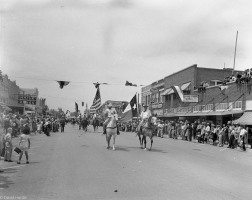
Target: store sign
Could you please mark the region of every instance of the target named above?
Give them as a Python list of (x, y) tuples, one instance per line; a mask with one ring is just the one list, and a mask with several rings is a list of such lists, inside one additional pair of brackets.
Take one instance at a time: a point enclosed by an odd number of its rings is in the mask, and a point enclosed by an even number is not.
[(158, 109), (160, 110), (155, 110), (154, 109), (153, 114), (157, 114), (158, 116), (163, 115), (163, 109)]
[(25, 104), (36, 105), (37, 97), (38, 96), (30, 95), (19, 95), (18, 98), (18, 104)]
[(198, 95), (183, 95), (183, 102), (193, 102), (198, 103)]
[(157, 103), (159, 104), (152, 104), (152, 109), (159, 109), (163, 107), (163, 104), (161, 103)]

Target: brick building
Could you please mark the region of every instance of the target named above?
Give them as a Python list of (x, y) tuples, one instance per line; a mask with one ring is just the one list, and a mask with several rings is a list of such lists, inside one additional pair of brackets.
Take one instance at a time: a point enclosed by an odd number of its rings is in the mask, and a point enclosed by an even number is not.
[(2, 72), (0, 75), (1, 76), (0, 85), (0, 110), (1, 112), (4, 110), (12, 111), (14, 113), (22, 113), (23, 109), (23, 106), (19, 105), (18, 104), (18, 96), (20, 89), (18, 85), (17, 86), (16, 81), (11, 81), (8, 77), (7, 75), (2, 75)]
[[(193, 65), (166, 77), (162, 81), (160, 80), (152, 84), (150, 89), (152, 98), (151, 109), (152, 113), (156, 113), (159, 118), (171, 120), (186, 120), (193, 121), (197, 119), (208, 121), (221, 124), (240, 117), (245, 110), (252, 109), (252, 97), (249, 93), (249, 87), (245, 84), (239, 87), (235, 82), (231, 83), (228, 83), (224, 90), (220, 89), (221, 84), (226, 77), (232, 75), (232, 69), (224, 69), (202, 68), (197, 67), (197, 65)], [(190, 95), (196, 97), (197, 101), (193, 102), (188, 102), (182, 101), (179, 95), (174, 90), (173, 86), (178, 86), (183, 94), (188, 96)], [(199, 89), (202, 82), (206, 82), (206, 86), (204, 91), (200, 91)], [(142, 91), (142, 103), (145, 103), (146, 97), (143, 88)], [(234, 74), (239, 73), (243, 73), (240, 71), (235, 71)]]

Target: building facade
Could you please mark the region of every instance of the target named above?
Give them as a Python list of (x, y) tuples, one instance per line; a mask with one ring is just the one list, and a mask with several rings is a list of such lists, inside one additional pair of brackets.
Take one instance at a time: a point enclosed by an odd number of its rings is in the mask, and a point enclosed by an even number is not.
[[(198, 68), (195, 64), (180, 71), (165, 77), (161, 85), (162, 81), (157, 81), (152, 84), (152, 113), (165, 120), (184, 120), (195, 121), (193, 120), (211, 121), (215, 123), (221, 124), (240, 117), (245, 110), (252, 109), (252, 97), (250, 93), (250, 86), (246, 84), (238, 85), (234, 82), (231, 81), (223, 86), (222, 84), (225, 78), (237, 73), (243, 73), (240, 71), (233, 71), (229, 69)], [(159, 90), (154, 90), (155, 86)], [(182, 99), (181, 96), (186, 97)]]
[(16, 81), (11, 81), (8, 77), (7, 75), (2, 75), (1, 73), (0, 88), (0, 110), (1, 112), (5, 110), (10, 111), (11, 111), (14, 113), (22, 113), (23, 109), (23, 106), (19, 105), (18, 102), (18, 97), (20, 90), (19, 86), (16, 83)]
[(25, 107), (24, 112), (25, 114), (30, 112), (35, 113), (37, 109), (38, 99), (39, 92), (37, 88), (21, 88), (20, 93), (20, 95), (33, 97), (37, 100), (35, 102), (34, 100), (31, 104), (31, 101), (27, 100), (22, 101), (19, 103)]

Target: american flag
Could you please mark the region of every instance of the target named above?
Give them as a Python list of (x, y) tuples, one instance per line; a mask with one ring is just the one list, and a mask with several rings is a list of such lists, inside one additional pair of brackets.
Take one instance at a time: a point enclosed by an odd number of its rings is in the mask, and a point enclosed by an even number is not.
[(93, 102), (92, 106), (90, 108), (91, 113), (92, 112), (96, 112), (96, 109), (97, 111), (100, 107), (101, 109), (101, 99), (99, 87), (97, 87), (97, 91), (94, 99)]

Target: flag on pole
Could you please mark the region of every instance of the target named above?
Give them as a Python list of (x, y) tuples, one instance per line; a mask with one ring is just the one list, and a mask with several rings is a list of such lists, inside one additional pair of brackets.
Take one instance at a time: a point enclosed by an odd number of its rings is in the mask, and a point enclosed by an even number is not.
[(98, 85), (95, 97), (93, 101), (93, 103), (91, 107), (90, 106), (90, 111), (91, 113), (95, 113), (100, 107), (101, 109), (101, 99), (99, 87)]
[(93, 83), (96, 89), (97, 88), (102, 84), (105, 85), (110, 85), (107, 83), (102, 83), (96, 82), (98, 83)]
[(125, 86), (132, 86), (137, 87), (137, 84), (129, 83), (131, 82), (126, 81)]
[(63, 87), (68, 85), (70, 82), (66, 81), (56, 81), (58, 82), (61, 89), (63, 89)]
[(84, 102), (82, 102), (82, 108), (84, 106)]
[(120, 121), (123, 122), (127, 122), (131, 120), (132, 120), (132, 118), (137, 116), (137, 97), (135, 94), (134, 96), (131, 100), (130, 102), (125, 109), (122, 114), (121, 119)]

